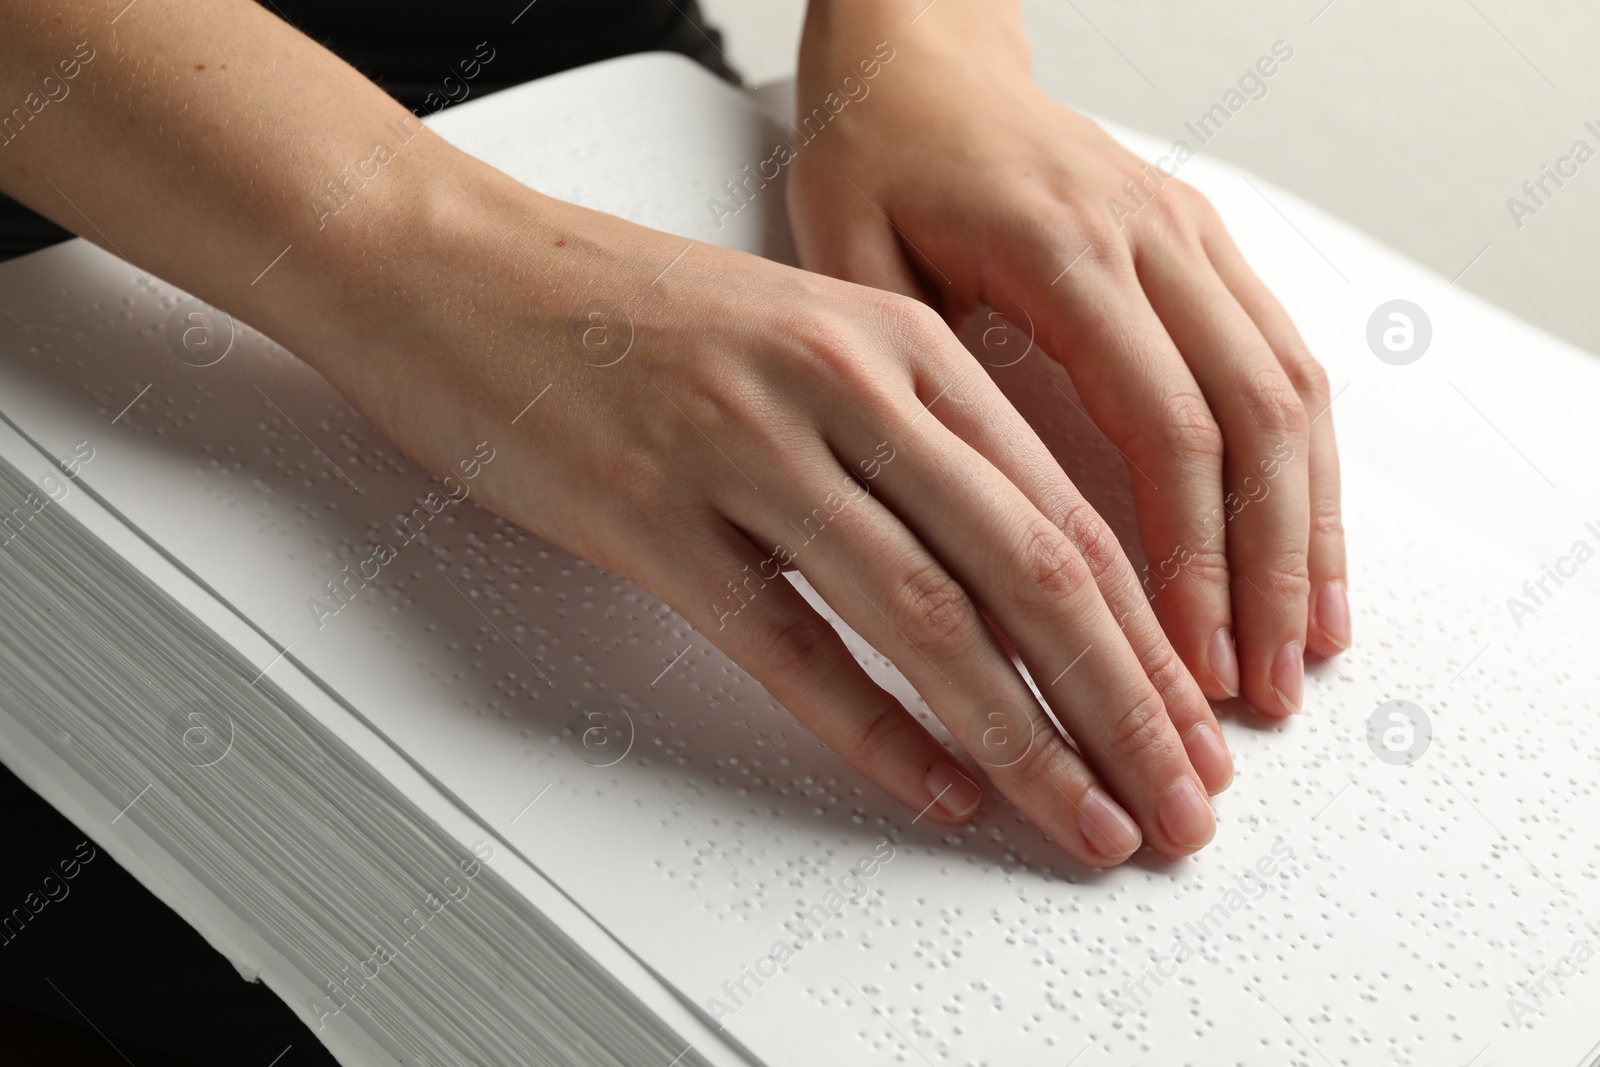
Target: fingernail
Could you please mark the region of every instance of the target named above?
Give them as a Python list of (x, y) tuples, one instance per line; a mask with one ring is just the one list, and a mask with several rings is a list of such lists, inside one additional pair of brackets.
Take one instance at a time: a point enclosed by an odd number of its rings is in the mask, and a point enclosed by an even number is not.
[(1192, 727), (1184, 737), (1184, 743), (1191, 765), (1212, 794), (1220, 793), (1230, 785), (1233, 778), (1233, 762), (1228, 749), (1220, 734), (1209, 723), (1201, 722)]
[(1352, 628), (1347, 589), (1344, 580), (1336, 579), (1325, 584), (1318, 597), (1315, 616), (1317, 624), (1323, 635), (1336, 645), (1341, 650), (1348, 649), (1352, 643)]
[(1091, 786), (1079, 808), (1079, 828), (1086, 841), (1098, 854), (1109, 859), (1119, 860), (1133, 853), (1141, 844), (1141, 835), (1136, 823), (1103, 789)]
[(947, 815), (954, 818), (964, 818), (976, 811), (982, 801), (982, 790), (976, 783), (950, 763), (937, 763), (929, 771), (926, 778), (926, 784), (934, 803)]
[(1163, 795), (1158, 803), (1158, 818), (1162, 829), (1170, 840), (1181, 847), (1198, 848), (1210, 842), (1215, 832), (1215, 819), (1208, 800), (1198, 784), (1192, 778), (1184, 777), (1175, 782)]
[(1272, 665), (1270, 673), (1271, 687), (1278, 698), (1292, 713), (1297, 714), (1301, 711), (1301, 702), (1303, 698), (1304, 668), (1304, 654), (1299, 642), (1291, 642), (1280, 649)]
[(1208, 666), (1214, 678), (1229, 697), (1237, 697), (1240, 692), (1240, 680), (1238, 660), (1234, 643), (1229, 629), (1223, 627), (1215, 633), (1208, 647), (1207, 658)]

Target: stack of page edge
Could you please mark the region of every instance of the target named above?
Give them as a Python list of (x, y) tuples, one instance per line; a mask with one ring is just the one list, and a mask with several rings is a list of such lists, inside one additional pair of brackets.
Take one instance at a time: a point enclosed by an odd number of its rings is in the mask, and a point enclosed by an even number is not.
[[(319, 1032), (345, 1014), (398, 1062), (625, 1064), (671, 1062), (687, 1043), (524, 894), (483, 864), (494, 848), (485, 841), (464, 842), (448, 833), (407, 792), (322, 723), (339, 713), (328, 694), (292, 693), (65, 507), (39, 510), (0, 566), (5, 702), (16, 722), (44, 741), (96, 798), (127, 798), (105, 826), (131, 822), (247, 924), (272, 951), (325, 979), (299, 1006)], [(22, 472), (42, 467), (13, 433), (3, 433), (0, 496), (11, 513), (37, 499), (42, 485)], [(28, 751), (12, 736), (8, 763)], [(691, 1053), (679, 1062), (707, 1062)]]

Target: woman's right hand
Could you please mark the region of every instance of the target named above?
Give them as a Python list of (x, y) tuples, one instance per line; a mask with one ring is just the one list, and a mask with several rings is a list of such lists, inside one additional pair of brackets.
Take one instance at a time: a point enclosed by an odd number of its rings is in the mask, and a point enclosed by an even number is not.
[[(1232, 765), (1207, 702), (1163, 635), (1119, 546), (1035, 436), (931, 310), (902, 297), (665, 235), (544, 197), (446, 144), (358, 72), (253, 2), (7, 0), (0, 8), (0, 93), (18, 100), (85, 43), (68, 104), (56, 104), (0, 155), (0, 189), (132, 262), (261, 329), (317, 368), (388, 436), (433, 471), (444, 474), (486, 440), (499, 452), (474, 485), (498, 513), (638, 583), (674, 607), (827, 742), (899, 801), (941, 823), (961, 823), (978, 806), (980, 791), (940, 743), (861, 669), (832, 629), (767, 562), (785, 544), (796, 567), (852, 627), (896, 664), (993, 780), (1033, 822), (1084, 863), (1115, 864), (1144, 840), (1168, 856), (1189, 853), (1210, 841), (1215, 825), (1204, 792), (1226, 786)], [(1010, 637), (1073, 743), (1069, 744), (1038, 705), (986, 622)], [(603, 303), (631, 318), (632, 344), (617, 362), (602, 341), (622, 320)]]
[[(1166, 855), (1187, 855), (1210, 841), (1215, 827), (1207, 796), (1230, 782), (1233, 766), (1207, 701), (1164, 637), (1117, 542), (1031, 430), (933, 311), (909, 299), (657, 232), (542, 197), (479, 164), (440, 188), (429, 216), (443, 250), (418, 265), (385, 267), (417, 297), (386, 308), (318, 368), (389, 437), (440, 474), (484, 440), (497, 450), (474, 488), (495, 512), (642, 586), (674, 608), (826, 742), (905, 806), (943, 824), (963, 823), (980, 804), (979, 785), (911, 713), (867, 676), (835, 631), (779, 573), (796, 568), (846, 622), (901, 669), (949, 731), (1024, 814), (1083, 863), (1116, 864), (1144, 841)], [(1039, 706), (985, 619), (1007, 635), (1073, 740), (1070, 745)]]

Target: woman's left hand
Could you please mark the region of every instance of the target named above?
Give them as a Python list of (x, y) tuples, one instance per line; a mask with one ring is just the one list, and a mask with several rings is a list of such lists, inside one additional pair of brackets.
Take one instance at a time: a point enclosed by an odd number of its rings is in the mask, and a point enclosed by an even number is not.
[(1264, 714), (1289, 715), (1303, 702), (1303, 654), (1335, 655), (1351, 644), (1338, 472), (1327, 379), (1282, 308), (1251, 271), (1208, 202), (1195, 190), (1125, 150), (1094, 123), (1053, 101), (1034, 86), (1017, 5), (988, 0), (812, 0), (802, 46), (788, 199), (802, 263), (819, 272), (919, 297), (956, 326), (980, 305), (1026, 311), (1038, 343), (1067, 369), (1092, 420), (1128, 459), (1155, 610), (1174, 647), (1211, 699), (1242, 695)]

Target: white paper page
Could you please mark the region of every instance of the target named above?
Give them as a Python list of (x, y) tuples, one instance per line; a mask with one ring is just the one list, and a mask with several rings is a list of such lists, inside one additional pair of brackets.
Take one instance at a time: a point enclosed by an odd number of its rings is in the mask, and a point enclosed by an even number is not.
[[(222, 363), (191, 368), (168, 350), (166, 323), (184, 295), (81, 243), (0, 268), (0, 410), (52, 452), (88, 439), (98, 452), (81, 481), (352, 704), (447, 793), (525, 856), (689, 1000), (704, 1005), (791, 935), (783, 926), (889, 839), (894, 856), (726, 1024), (769, 1064), (939, 1062), (1122, 1064), (1343, 1062), (1573, 1064), (1600, 1036), (1586, 1008), (1600, 989), (1600, 965), (1576, 965), (1557, 997), (1516, 1019), (1507, 1000), (1586, 942), (1600, 948), (1593, 884), (1596, 872), (1593, 576), (1583, 570), (1518, 628), (1504, 602), (1600, 520), (1581, 429), (1600, 392), (1593, 360), (1469, 298), (1281, 192), (1198, 158), (1181, 175), (1207, 192), (1332, 374), (1344, 458), (1358, 647), (1335, 665), (1313, 670), (1305, 715), (1281, 726), (1228, 717), (1239, 779), (1218, 802), (1219, 838), (1198, 858), (1091, 873), (1075, 867), (997, 799), (966, 833), (942, 832), (900, 810), (819, 744), (677, 616), (641, 591), (466, 504), (443, 513), (321, 630), (306, 605), (434, 487), (309, 370), (243, 326)], [(771, 224), (781, 189), (719, 232), (703, 203), (746, 163), (764, 158), (761, 119), (731, 92), (680, 61), (647, 56), (544, 81), (441, 116), (439, 130), (539, 188), (697, 238), (782, 251)], [(1112, 515), (1125, 505), (1124, 477), (1074, 413), (1034, 401), (1028, 415), (1048, 438), (1076, 442), (1063, 464)], [(626, 759), (603, 769), (577, 759), (562, 732), (574, 705), (597, 697), (626, 707), (635, 733)], [(1432, 350), (1410, 367), (1381, 363), (1364, 341), (1372, 309), (1397, 296), (1422, 304), (1434, 324)], [(1414, 767), (1389, 766), (1367, 746), (1367, 720), (1380, 703), (1398, 697), (1428, 710), (1433, 744)], [(1040, 398), (1056, 368), (1034, 355), (998, 377), (1015, 392)], [(875, 676), (920, 707), (886, 663), (856, 643)], [(1162, 963), (1187, 924), (1197, 957)], [(1267, 857), (1274, 872), (1259, 895), (1246, 873)]]

